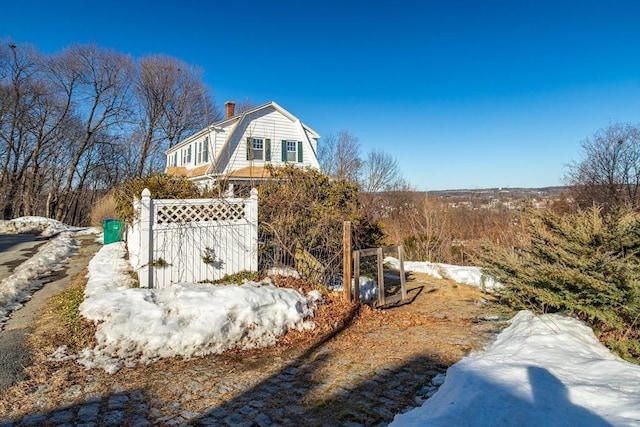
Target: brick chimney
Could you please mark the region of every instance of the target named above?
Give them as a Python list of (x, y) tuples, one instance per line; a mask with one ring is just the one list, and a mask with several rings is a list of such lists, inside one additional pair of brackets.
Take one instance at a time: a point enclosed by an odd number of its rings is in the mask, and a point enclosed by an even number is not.
[(228, 101), (226, 102), (225, 103), (226, 114), (225, 118), (228, 118), (234, 116), (235, 112), (235, 102), (229, 101)]

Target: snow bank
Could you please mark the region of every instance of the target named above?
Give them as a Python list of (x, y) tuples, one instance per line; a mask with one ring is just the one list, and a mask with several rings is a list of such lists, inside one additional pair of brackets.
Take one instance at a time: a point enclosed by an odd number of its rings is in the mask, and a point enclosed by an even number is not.
[(40, 235), (44, 237), (50, 237), (58, 233), (67, 231), (76, 234), (98, 234), (100, 230), (88, 227), (75, 227), (69, 226), (59, 221), (48, 218), (32, 216), (18, 218), (11, 220), (0, 220), (0, 234), (33, 234)]
[(13, 274), (0, 282), (0, 331), (8, 319), (10, 313), (21, 307), (23, 302), (27, 301), (35, 291), (42, 287), (44, 281), (40, 279), (49, 273), (58, 269), (62, 266), (67, 258), (74, 254), (78, 246), (78, 242), (72, 238), (69, 232), (62, 232), (40, 247), (36, 254), (15, 268)]
[(84, 293), (86, 298), (101, 294), (109, 291), (127, 289), (132, 287), (135, 283), (131, 274), (132, 269), (129, 263), (125, 260), (126, 250), (124, 242), (116, 242), (106, 245), (104, 245), (89, 263), (88, 267), (87, 282)]
[(621, 360), (600, 344), (589, 327), (576, 319), (555, 315), (536, 316), (526, 310), (514, 317), (511, 324), (483, 354), (466, 358), (449, 368), (445, 381), (437, 393), (421, 407), (395, 417), (392, 426), (443, 426), (466, 425), (482, 426), (511, 425), (525, 426), (560, 425), (600, 426), (611, 425), (627, 426), (640, 424), (640, 367)]
[[(315, 305), (323, 298), (319, 292), (313, 291), (306, 297), (291, 289), (277, 288), (268, 281), (259, 283), (247, 282), (241, 286), (225, 285), (178, 284), (166, 289), (127, 289), (129, 265), (122, 258), (125, 251), (122, 243), (106, 245), (99, 251), (89, 265), (89, 279), (85, 293), (86, 298), (80, 307), (81, 315), (99, 324), (96, 333), (97, 347), (83, 350), (77, 361), (90, 368), (99, 367), (111, 373), (116, 372), (123, 366), (132, 366), (138, 363), (149, 363), (160, 358), (171, 357), (187, 358), (221, 352), (234, 348), (246, 349), (273, 345), (280, 336), (290, 329), (314, 328), (313, 323), (304, 319), (312, 316)], [(53, 357), (61, 359), (74, 357), (65, 356), (62, 349)]]
[[(409, 261), (404, 261), (404, 268), (405, 272), (414, 272), (423, 273), (439, 279), (446, 278), (454, 281), (460, 283), (479, 287), (485, 290), (490, 291), (502, 287), (500, 283), (496, 282), (490, 277), (483, 275), (481, 269), (477, 267), (467, 266), (460, 266), (436, 263)], [(360, 301), (367, 303), (377, 300), (379, 292), (377, 281), (367, 277), (360, 276)], [(392, 257), (385, 257), (384, 262), (389, 264), (395, 269), (399, 270), (400, 266), (399, 259)], [(331, 284), (327, 286), (329, 290), (339, 292), (343, 290), (342, 280), (338, 279), (335, 284)]]
[[(404, 268), (405, 272), (414, 272), (423, 273), (439, 279), (446, 278), (454, 281), (458, 283), (476, 286), (489, 291), (496, 289), (501, 288), (502, 284), (496, 282), (490, 277), (484, 275), (479, 267), (467, 266), (461, 266), (439, 263), (404, 261)], [(383, 260), (398, 270), (400, 264), (398, 259), (391, 257), (388, 257)]]
[[(378, 286), (377, 281), (370, 278), (364, 276), (360, 276), (359, 281), (360, 301), (367, 303), (378, 300)], [(334, 292), (343, 292), (342, 278), (339, 278), (333, 283), (328, 284), (327, 287), (328, 290)], [(352, 288), (354, 283), (352, 278)]]

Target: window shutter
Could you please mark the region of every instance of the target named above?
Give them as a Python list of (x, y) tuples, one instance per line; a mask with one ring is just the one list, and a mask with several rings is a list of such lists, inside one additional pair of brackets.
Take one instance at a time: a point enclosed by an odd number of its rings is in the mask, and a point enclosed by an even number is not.
[(203, 154), (203, 160), (204, 162), (208, 162), (209, 144), (209, 139), (207, 136), (204, 141)]
[(252, 146), (252, 142), (250, 137), (247, 137), (246, 140), (246, 160), (253, 160), (253, 153)]
[(192, 146), (193, 145), (189, 145), (188, 147), (187, 154), (187, 163), (191, 163)]
[(271, 140), (269, 139), (265, 139), (265, 143), (264, 147), (265, 153), (265, 158), (264, 156), (265, 161), (271, 161)]
[(282, 144), (281, 157), (282, 162), (286, 162), (287, 160), (287, 144), (286, 140), (282, 140)]
[(301, 163), (303, 162), (303, 145), (302, 141), (298, 141), (298, 154), (297, 152), (298, 158), (298, 162)]

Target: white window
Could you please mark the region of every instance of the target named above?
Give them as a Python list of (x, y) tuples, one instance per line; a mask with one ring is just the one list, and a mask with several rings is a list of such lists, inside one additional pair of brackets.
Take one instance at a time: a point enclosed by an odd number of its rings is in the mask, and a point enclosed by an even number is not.
[(203, 144), (201, 141), (199, 142), (196, 143), (197, 150), (196, 148), (197, 154), (197, 163), (195, 164), (199, 164), (202, 163), (202, 156)]
[(260, 138), (253, 138), (252, 141), (252, 156), (253, 160), (263, 160), (264, 158), (264, 140)]
[(209, 151), (209, 139), (210, 138), (206, 137), (203, 144), (202, 157), (203, 162), (208, 162), (209, 160), (208, 155)]
[(286, 161), (289, 162), (296, 162), (298, 158), (297, 153), (297, 141), (292, 141), (288, 140), (287, 142), (286, 140)]

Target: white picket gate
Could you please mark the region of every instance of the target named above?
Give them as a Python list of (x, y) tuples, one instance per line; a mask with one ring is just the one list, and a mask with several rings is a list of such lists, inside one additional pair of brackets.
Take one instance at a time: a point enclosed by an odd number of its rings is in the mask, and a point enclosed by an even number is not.
[(258, 271), (258, 208), (257, 189), (252, 189), (250, 198), (196, 199), (181, 200), (163, 199), (151, 199), (149, 189), (142, 191), (142, 198), (134, 202), (135, 219), (127, 234), (127, 242), (131, 262), (138, 275), (141, 287), (163, 288), (175, 283), (196, 283), (216, 280), (228, 274), (233, 274), (244, 270)]

